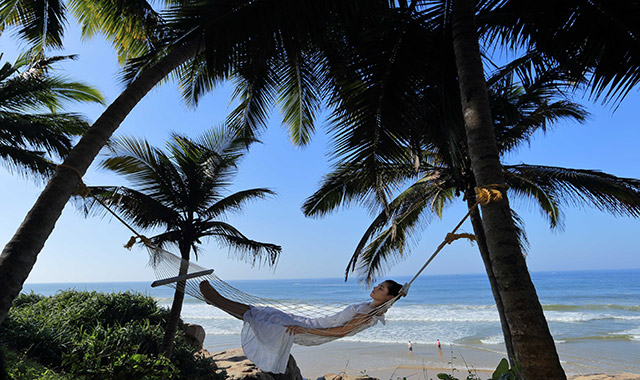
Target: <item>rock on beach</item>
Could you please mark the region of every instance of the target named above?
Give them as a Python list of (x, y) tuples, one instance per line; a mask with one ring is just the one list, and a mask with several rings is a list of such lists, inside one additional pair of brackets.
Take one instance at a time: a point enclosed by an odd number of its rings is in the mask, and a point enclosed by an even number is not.
[(211, 357), (217, 367), (216, 372), (226, 371), (228, 379), (235, 380), (304, 380), (294, 358), (290, 355), (287, 368), (285, 374), (276, 374), (262, 371), (246, 358), (241, 348), (236, 348), (214, 353), (209, 353), (205, 350), (202, 350), (202, 354), (206, 357)]

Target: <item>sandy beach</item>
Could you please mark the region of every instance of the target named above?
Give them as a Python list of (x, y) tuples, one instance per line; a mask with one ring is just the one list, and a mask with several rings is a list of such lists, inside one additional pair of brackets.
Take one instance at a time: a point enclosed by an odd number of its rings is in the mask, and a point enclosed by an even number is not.
[[(334, 341), (321, 346), (309, 347), (294, 345), (292, 352), (304, 377), (308, 379), (314, 379), (329, 373), (344, 373), (352, 375), (360, 375), (364, 374), (381, 379), (435, 379), (438, 373), (451, 373), (463, 379), (470, 369), (475, 372), (482, 378), (489, 378), (493, 370), (506, 355), (499, 345), (455, 346), (443, 345), (440, 351), (436, 345), (413, 344), (413, 353), (409, 352), (406, 345), (394, 343), (382, 344), (342, 341)], [(600, 373), (614, 374), (627, 373), (640, 373), (640, 366), (633, 358), (634, 354), (632, 351), (627, 361), (608, 362), (606, 343), (599, 348), (599, 356), (595, 360), (588, 351), (580, 355), (581, 345), (565, 347), (561, 343), (558, 347), (564, 369), (568, 375), (582, 375)], [(240, 347), (240, 335), (212, 335), (206, 337), (204, 345), (207, 350), (214, 352), (236, 347)], [(586, 344), (582, 349), (590, 347)]]

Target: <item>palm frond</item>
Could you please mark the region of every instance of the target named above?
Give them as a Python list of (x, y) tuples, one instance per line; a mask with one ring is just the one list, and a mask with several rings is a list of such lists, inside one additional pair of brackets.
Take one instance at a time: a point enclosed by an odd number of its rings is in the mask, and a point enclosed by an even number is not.
[(47, 180), (55, 171), (55, 164), (47, 158), (46, 152), (32, 150), (8, 145), (0, 144), (0, 165), (5, 167), (11, 172), (16, 172), (22, 175), (26, 178), (34, 178), (38, 180)]
[(505, 166), (505, 170), (513, 175), (528, 179), (542, 189), (559, 203), (572, 206), (581, 207), (587, 205), (616, 216), (623, 216), (640, 217), (640, 180), (636, 179), (618, 177), (595, 170), (587, 170), (535, 165), (522, 165)]
[(549, 193), (535, 182), (537, 178), (528, 176), (520, 176), (517, 171), (512, 171), (509, 167), (505, 167), (504, 173), (505, 177), (505, 181), (508, 185), (510, 190), (520, 197), (532, 199), (539, 207), (542, 213), (549, 221), (551, 228), (562, 228), (563, 224), (563, 215), (554, 193)]
[(13, 65), (6, 63), (0, 73), (0, 110), (14, 111), (18, 112), (41, 111), (44, 107), (56, 112), (70, 102), (94, 102), (103, 104), (104, 98), (98, 90), (84, 83), (70, 80), (62, 76), (51, 75), (51, 65), (56, 62), (69, 59), (74, 59), (75, 56), (57, 56), (39, 59), (35, 61), (29, 61), (27, 56), (23, 56)]
[(443, 208), (452, 202), (456, 190), (447, 185), (451, 179), (446, 173), (439, 173), (419, 180), (395, 198), (390, 204), (387, 211), (379, 214), (364, 234), (354, 252), (345, 272), (346, 276), (357, 268), (361, 280), (369, 284), (375, 280), (378, 274), (381, 274), (385, 266), (403, 258), (405, 251), (413, 241), (407, 238), (415, 233), (416, 228), (424, 228), (434, 216), (441, 216)]
[(178, 170), (165, 153), (149, 145), (147, 141), (130, 138), (120, 138), (112, 140), (110, 156), (101, 163), (102, 167), (128, 178), (140, 191), (181, 210), (183, 196), (189, 192)]
[(610, 101), (619, 102), (633, 88), (640, 82), (640, 30), (635, 22), (640, 14), (640, 5), (636, 2), (606, 2), (601, 0), (582, 2), (557, 2), (549, 0), (530, 2), (522, 0), (507, 0), (483, 18), (484, 28), (487, 32), (487, 37), (513, 49), (526, 48), (533, 48), (547, 55), (564, 67), (575, 73), (587, 72), (592, 96)]
[(59, 49), (63, 47), (62, 41), (66, 20), (66, 8), (64, 2), (59, 0), (38, 0), (34, 1), (20, 0), (4, 0), (0, 2), (0, 31), (4, 30), (7, 26), (14, 26), (18, 27), (18, 36), (29, 44), (33, 51), (37, 51), (41, 53), (45, 48), (50, 47)]
[(69, 9), (81, 25), (83, 38), (91, 38), (98, 34), (104, 35), (116, 49), (120, 63), (124, 63), (127, 59), (140, 56), (148, 51), (148, 47), (154, 43), (163, 19), (148, 0), (95, 0), (91, 1), (69, 0), (68, 5)]
[(514, 226), (516, 229), (516, 233), (518, 237), (518, 241), (520, 249), (525, 257), (529, 250), (529, 246), (530, 246), (528, 238), (526, 232), (524, 221), (512, 208), (511, 210), (511, 216), (514, 222)]
[(229, 224), (218, 221), (203, 222), (199, 227), (204, 232), (201, 236), (212, 237), (225, 246), (230, 248), (230, 256), (250, 264), (253, 266), (265, 264), (271, 267), (275, 267), (282, 249), (280, 246), (273, 244), (260, 242), (249, 239), (234, 227)]
[(275, 195), (276, 193), (269, 189), (265, 188), (255, 188), (236, 192), (219, 200), (206, 209), (200, 212), (201, 215), (210, 218), (215, 218), (229, 212), (239, 212), (241, 209), (247, 202), (258, 199), (264, 199), (270, 195)]
[(188, 62), (180, 66), (172, 75), (178, 81), (181, 91), (182, 97), (188, 107), (194, 108), (198, 105), (200, 100), (203, 95), (214, 90), (227, 76), (216, 73), (212, 73), (208, 66), (204, 53), (200, 53)]
[(377, 212), (381, 206), (379, 192), (381, 186), (380, 182), (384, 183), (385, 190), (397, 190), (402, 183), (415, 176), (413, 168), (408, 161), (403, 165), (391, 163), (385, 164), (381, 163), (372, 168), (370, 166), (370, 161), (357, 163), (343, 163), (335, 166), (334, 170), (324, 177), (318, 190), (312, 195), (306, 199), (301, 211), (307, 216), (314, 217), (321, 217), (333, 211), (341, 206), (347, 207), (353, 204), (362, 204)]
[(72, 146), (73, 137), (83, 134), (89, 126), (88, 121), (78, 114), (45, 114), (27, 115), (19, 113), (0, 111), (0, 145), (9, 145), (18, 148), (42, 150), (53, 158), (64, 158)]
[(270, 109), (274, 100), (275, 86), (274, 74), (270, 69), (262, 67), (263, 71), (250, 74), (244, 73), (236, 76), (234, 81), (236, 87), (233, 94), (233, 98), (239, 101), (238, 106), (230, 112), (227, 118), (226, 123), (237, 135), (250, 140), (255, 140), (266, 124)]
[(97, 199), (126, 220), (143, 229), (171, 226), (177, 226), (181, 220), (181, 215), (177, 212), (156, 199), (143, 193), (127, 187), (117, 187), (109, 186), (105, 187), (97, 186), (88, 187), (92, 195), (76, 199), (81, 206), (81, 211), (87, 216), (112, 216), (109, 212)]
[(308, 144), (315, 130), (314, 121), (321, 105), (320, 91), (324, 80), (321, 73), (321, 66), (314, 63), (322, 60), (312, 54), (299, 54), (290, 55), (287, 61), (283, 63), (278, 71), (278, 77), (280, 78), (279, 95), (276, 101), (282, 110), (284, 124), (288, 126), (291, 139), (294, 145), (303, 146)]

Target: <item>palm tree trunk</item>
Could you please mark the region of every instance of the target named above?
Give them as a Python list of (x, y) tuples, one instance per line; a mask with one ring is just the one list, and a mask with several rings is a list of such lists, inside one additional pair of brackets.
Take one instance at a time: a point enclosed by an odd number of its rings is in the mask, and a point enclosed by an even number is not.
[[(503, 201), (491, 203), (482, 207), (482, 218), (490, 259), (498, 290), (503, 303), (505, 315), (511, 332), (516, 359), (521, 368), (521, 376), (526, 380), (540, 379), (553, 380), (567, 379), (560, 363), (556, 349), (519, 245), (517, 233), (510, 211), (509, 203), (505, 193)], [(480, 186), (492, 184), (504, 184), (493, 128), (475, 21), (475, 0), (454, 0), (452, 17), (453, 25), (453, 38), (465, 126), (470, 159), (476, 182)]]
[[(13, 300), (20, 292), (25, 281), (33, 267), (41, 250), (52, 231), (66, 204), (79, 182), (78, 174), (68, 168), (60, 168), (53, 176), (0, 256), (0, 324), (4, 320)], [(197, 54), (200, 49), (199, 39), (191, 39), (173, 50), (133, 81), (103, 113), (69, 153), (63, 164), (74, 168), (83, 175), (100, 150), (132, 109), (151, 89), (177, 67)]]
[[(186, 280), (184, 281), (176, 282), (176, 287), (170, 313), (165, 330), (161, 351), (167, 358), (171, 358), (173, 347), (174, 338), (177, 331), (184, 299)], [(180, 251), (182, 258), (179, 271), (179, 276), (187, 274), (189, 266), (190, 245), (186, 244), (180, 244)]]
[[(471, 210), (470, 218), (480, 253), (487, 273), (499, 316), (507, 353), (511, 367), (515, 367), (516, 362), (515, 358), (515, 354), (511, 337), (511, 332), (507, 322), (502, 299), (498, 290), (498, 286), (493, 272), (485, 235), (480, 214), (476, 207)], [(466, 198), (468, 207), (471, 209), (476, 204), (476, 197), (472, 190), (467, 192)]]

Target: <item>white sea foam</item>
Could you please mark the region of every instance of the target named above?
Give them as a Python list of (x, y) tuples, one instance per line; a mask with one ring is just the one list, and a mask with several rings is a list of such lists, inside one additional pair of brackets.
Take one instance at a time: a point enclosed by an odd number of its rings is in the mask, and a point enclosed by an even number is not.
[(579, 312), (573, 311), (569, 312), (557, 311), (547, 311), (544, 313), (548, 322), (558, 322), (571, 323), (610, 319), (619, 320), (640, 320), (640, 316), (634, 315), (622, 315), (614, 313), (596, 312)]
[(389, 321), (437, 322), (499, 322), (499, 316), (494, 306), (486, 305), (477, 306), (467, 305), (414, 305), (408, 306), (394, 307), (387, 312), (386, 317)]
[(635, 328), (618, 332), (612, 333), (612, 335), (626, 336), (627, 337), (631, 340), (636, 341), (640, 341), (640, 327), (636, 328)]
[(502, 335), (494, 335), (486, 338), (480, 339), (480, 342), (483, 344), (500, 344), (504, 343), (504, 339)]

